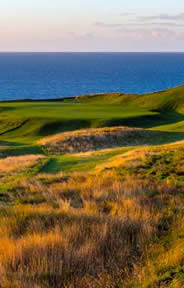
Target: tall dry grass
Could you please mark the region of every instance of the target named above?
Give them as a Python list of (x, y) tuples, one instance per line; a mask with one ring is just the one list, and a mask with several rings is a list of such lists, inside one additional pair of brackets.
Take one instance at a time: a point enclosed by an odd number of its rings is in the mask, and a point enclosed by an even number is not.
[[(18, 199), (33, 197), (31, 205), (19, 204), (12, 207), (0, 207), (0, 272), (1, 278), (0, 287), (4, 288), (25, 287), (90, 287), (114, 287), (121, 280), (123, 284), (125, 279), (133, 270), (135, 264), (146, 252), (150, 243), (158, 234), (161, 227), (168, 224), (167, 218), (171, 217), (177, 201), (177, 189), (169, 184), (157, 183), (153, 180), (141, 180), (131, 177), (120, 176), (114, 171), (96, 175), (75, 174), (69, 177), (60, 174), (55, 176), (39, 175), (29, 179), (19, 181), (14, 187), (14, 192)], [(44, 200), (42, 204), (37, 203), (37, 195), (42, 195)], [(168, 205), (173, 208), (168, 212)]]
[(4, 159), (0, 159), (0, 173), (6, 173), (16, 171), (22, 171), (26, 168), (33, 166), (36, 162), (44, 157), (43, 155), (28, 155), (24, 156), (16, 156), (8, 157)]

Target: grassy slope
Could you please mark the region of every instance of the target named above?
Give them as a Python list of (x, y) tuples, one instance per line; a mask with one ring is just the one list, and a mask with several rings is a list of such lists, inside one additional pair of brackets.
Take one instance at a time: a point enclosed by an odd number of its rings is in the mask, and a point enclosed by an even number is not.
[[(170, 90), (146, 95), (127, 95), (118, 93), (110, 94), (86, 96), (78, 97), (74, 99), (66, 99), (63, 101), (45, 101), (37, 102), (33, 101), (0, 103), (0, 131), (1, 155), (15, 155), (38, 154), (43, 153), (37, 141), (43, 137), (61, 132), (70, 131), (83, 128), (94, 127), (117, 126), (122, 125), (126, 126), (147, 128), (160, 131), (160, 137), (150, 137), (150, 144), (159, 144), (171, 142), (184, 139), (184, 115), (182, 114), (184, 102), (184, 87), (182, 86)], [(63, 170), (63, 161), (58, 158), (55, 162), (52, 159), (51, 163), (56, 163), (59, 168)], [(68, 158), (68, 165), (70, 166), (72, 162), (69, 156), (66, 156), (64, 164)], [(81, 160), (82, 168), (85, 161)]]
[[(99, 167), (89, 173), (68, 173), (82, 169), (68, 162), (67, 156), (60, 157), (62, 163), (66, 162), (66, 174), (48, 175), (39, 173), (48, 168), (47, 157), (42, 158), (30, 156), (9, 158), (0, 161), (1, 190), (0, 197), (0, 247), (0, 263), (2, 268), (1, 277), (3, 288), (28, 287), (61, 287), (61, 283), (65, 283), (67, 288), (81, 287), (146, 288), (175, 287), (182, 288), (184, 283), (183, 268), (184, 263), (183, 244), (184, 235), (183, 231), (184, 183), (184, 153), (183, 142), (175, 144), (154, 147), (140, 147), (132, 151), (127, 151), (123, 148), (72, 156), (75, 163), (75, 157), (85, 159), (90, 170), (95, 167), (93, 161), (99, 161)], [(61, 259), (63, 264), (63, 271), (58, 270)], [(57, 169), (57, 165), (53, 164), (49, 169)], [(86, 172), (86, 162), (82, 170)]]
[(126, 148), (119, 148), (102, 150), (97, 152), (93, 152), (81, 153), (73, 155), (51, 156), (49, 157), (49, 161), (44, 165), (40, 172), (43, 173), (48, 173), (53, 174), (61, 172), (61, 171), (66, 172), (85, 172), (89, 171), (93, 169), (97, 166), (101, 164), (106, 163), (106, 161), (112, 159), (116, 156), (120, 154), (122, 155), (128, 151), (135, 149), (134, 147), (130, 147)]
[[(161, 146), (116, 148), (81, 154), (56, 156), (47, 154), (38, 144), (38, 140), (49, 135), (86, 128), (124, 125), (131, 127), (138, 127), (161, 131), (162, 143), (166, 143), (184, 139), (184, 87), (182, 86), (170, 90), (146, 95), (137, 95), (111, 94), (79, 97), (63, 101), (23, 102), (0, 103), (0, 132), (1, 156), (36, 154), (46, 154), (42, 159), (38, 156), (26, 156), (22, 158), (8, 158), (0, 161), (0, 214), (3, 219), (0, 223), (0, 247), (7, 245), (7, 256), (0, 248), (1, 282), (2, 288), (27, 287), (47, 287), (61, 285), (61, 280), (57, 272), (58, 265), (57, 258), (60, 252), (65, 256), (65, 251), (69, 251), (64, 260), (64, 281), (76, 287), (117, 287), (144, 288), (159, 287), (180, 288), (184, 287), (183, 225), (177, 223), (183, 223), (184, 192), (184, 153), (183, 142)], [(160, 136), (150, 140), (150, 144), (161, 144)], [(73, 276), (79, 281), (83, 279), (80, 284), (70, 283)], [(69, 240), (64, 243), (61, 240), (66, 233)], [(98, 281), (93, 283), (97, 286), (89, 286), (99, 275)], [(125, 274), (127, 281), (117, 281), (118, 277), (125, 280)], [(112, 271), (118, 271), (120, 275), (113, 275)], [(104, 268), (108, 275), (102, 276)], [(125, 237), (125, 246), (120, 236)], [(53, 175), (62, 171), (64, 174)], [(70, 173), (79, 171), (83, 174)], [(118, 270), (123, 264), (123, 271)], [(33, 254), (38, 256), (32, 259)]]
[(31, 147), (35, 150), (36, 141), (44, 136), (51, 135), (59, 132), (68, 131), (72, 131), (78, 129), (91, 127), (122, 126), (138, 127), (155, 129), (163, 131), (171, 131), (172, 133), (168, 138), (168, 133), (165, 136), (167, 142), (183, 139), (184, 121), (183, 109), (184, 105), (184, 87), (182, 86), (170, 90), (146, 95), (107, 94), (94, 96), (86, 96), (60, 101), (35, 102), (33, 101), (0, 103), (0, 130), (2, 145), (4, 140), (5, 146), (23, 147), (28, 146), (31, 153)]

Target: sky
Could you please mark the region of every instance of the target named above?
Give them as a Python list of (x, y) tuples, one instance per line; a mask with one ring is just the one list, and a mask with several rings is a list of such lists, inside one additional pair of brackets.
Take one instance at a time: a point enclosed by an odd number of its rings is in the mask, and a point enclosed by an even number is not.
[(184, 52), (184, 0), (0, 0), (0, 51), (16, 51), (20, 52), (25, 51), (41, 51), (45, 52), (52, 51), (76, 51), (99, 52), (118, 51), (126, 52), (159, 51), (173, 51)]

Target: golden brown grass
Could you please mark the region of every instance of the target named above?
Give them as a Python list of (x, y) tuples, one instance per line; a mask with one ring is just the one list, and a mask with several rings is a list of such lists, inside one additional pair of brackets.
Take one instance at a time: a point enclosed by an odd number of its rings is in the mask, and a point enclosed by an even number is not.
[[(98, 175), (89, 175), (77, 173), (67, 177), (61, 174), (49, 176), (42, 174), (26, 180), (20, 180), (13, 189), (18, 195), (18, 199), (32, 196), (32, 205), (17, 205), (9, 208), (1, 207), (0, 212), (0, 265), (1, 283), (0, 287), (4, 288), (25, 287), (78, 287), (82, 288), (89, 287), (114, 287), (118, 283), (125, 280), (127, 276), (132, 270), (135, 264), (147, 250), (151, 239), (155, 238), (158, 231), (158, 226), (161, 225), (163, 216), (167, 210), (168, 202), (172, 202), (175, 195), (175, 188), (169, 185), (128, 177), (121, 177), (115, 172), (111, 171)], [(34, 204), (34, 199), (38, 199), (36, 194), (43, 195), (46, 204)]]
[[(177, 182), (159, 180), (147, 174), (152, 168), (149, 159), (153, 160), (159, 156), (157, 166), (159, 171), (170, 165), (174, 172), (180, 171), (180, 177), (183, 177), (183, 143), (173, 145), (145, 148), (141, 148), (123, 155), (115, 157), (113, 163), (103, 166), (89, 174), (85, 173), (66, 174), (62, 173), (54, 175), (41, 174), (25, 176), (21, 174), (12, 185), (10, 192), (12, 201), (10, 206), (0, 205), (0, 288), (39, 288), (61, 287), (74, 288), (120, 288), (177, 287), (182, 288), (183, 278), (165, 275), (167, 270), (171, 270), (172, 275), (178, 275), (174, 269), (183, 265), (183, 239), (178, 227), (171, 233), (179, 235), (175, 242), (164, 238), (168, 236), (170, 227), (174, 224), (183, 212), (183, 184)], [(34, 163), (33, 156), (25, 158), (26, 167)], [(34, 161), (40, 160), (39, 156), (35, 156)], [(10, 163), (5, 158), (2, 163)], [(171, 166), (176, 164), (181, 166)], [(169, 241), (173, 242), (168, 245)], [(158, 239), (162, 239), (161, 243)]]
[(86, 129), (70, 132), (60, 133), (53, 136), (49, 136), (42, 139), (38, 142), (49, 152), (58, 155), (68, 153), (77, 153), (103, 149), (108, 148), (123, 146), (129, 146), (144, 145), (149, 144), (152, 137), (161, 137), (159, 131), (152, 131), (139, 128), (119, 127), (114, 127), (110, 128)]
[[(174, 143), (162, 145), (146, 147), (140, 147), (133, 150), (131, 150), (121, 155), (118, 155), (114, 157), (109, 161), (108, 161), (104, 164), (98, 165), (96, 170), (99, 172), (108, 169), (112, 169), (122, 167), (132, 167), (136, 168), (136, 166), (138, 166), (150, 156), (161, 155), (163, 155), (167, 153), (173, 153), (177, 152), (177, 153), (181, 151), (181, 154), (184, 150), (184, 141), (179, 141)], [(181, 165), (179, 169), (182, 169)]]
[(5, 173), (14, 171), (18, 170), (20, 171), (24, 170), (24, 169), (32, 166), (39, 160), (45, 156), (41, 155), (27, 155), (25, 156), (20, 156), (8, 157), (4, 159), (0, 159), (0, 174), (1, 172)]

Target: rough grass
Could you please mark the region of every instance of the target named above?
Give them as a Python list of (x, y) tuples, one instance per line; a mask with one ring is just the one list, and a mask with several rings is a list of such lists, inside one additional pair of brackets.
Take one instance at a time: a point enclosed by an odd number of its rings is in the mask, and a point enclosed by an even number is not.
[(6, 173), (15, 171), (20, 170), (18, 171), (23, 171), (25, 168), (32, 167), (36, 162), (44, 157), (43, 155), (28, 155), (26, 156), (8, 157), (4, 159), (0, 159), (0, 173)]
[[(125, 281), (127, 274), (131, 274), (134, 265), (146, 251), (150, 242), (159, 232), (160, 225), (167, 225), (165, 218), (173, 214), (173, 210), (165, 214), (167, 207), (173, 200), (177, 192), (175, 187), (159, 183), (139, 180), (127, 177), (120, 179), (118, 174), (110, 172), (101, 176), (88, 176), (81, 174), (73, 175), (71, 179), (61, 175), (48, 177), (43, 175), (25, 181), (21, 180), (13, 189), (20, 199), (32, 196), (34, 205), (24, 205), (6, 208), (1, 208), (0, 237), (0, 251), (1, 279), (2, 287), (33, 287), (37, 285), (41, 287), (59, 287), (63, 286), (68, 287), (110, 287), (106, 285), (121, 285)], [(42, 194), (45, 199), (45, 205), (36, 204), (37, 194)]]
[(153, 143), (155, 138), (157, 142), (162, 142), (165, 137), (163, 134), (157, 131), (152, 131), (139, 128), (119, 127), (115, 127), (109, 128), (88, 129), (71, 132), (62, 133), (40, 139), (39, 144), (50, 154), (60, 155), (69, 153), (71, 154), (90, 151), (123, 146), (123, 147), (132, 146), (147, 145)]
[[(81, 173), (48, 175), (50, 174), (24, 175), (12, 182), (12, 186), (8, 193), (13, 194), (11, 206), (0, 206), (0, 261), (1, 287), (5, 288), (10, 287), (73, 287), (88, 288), (99, 287), (116, 287), (120, 288), (129, 287), (177, 287), (182, 288), (183, 238), (183, 227), (177, 223), (183, 222), (184, 185), (180, 178), (183, 165), (184, 153), (181, 142), (177, 144), (146, 148), (146, 147), (139, 148), (141, 152), (136, 154), (136, 151), (128, 152), (121, 157), (129, 157), (128, 162), (120, 163), (93, 173)], [(175, 171), (175, 181), (171, 181), (166, 177), (156, 177), (150, 173), (152, 166), (149, 157), (155, 161), (154, 155), (159, 156), (154, 163), (157, 171), (161, 171), (173, 165)], [(168, 153), (173, 153), (171, 158), (167, 158)], [(139, 165), (135, 164), (138, 159)]]
[[(1, 103), (0, 108), (1, 156), (29, 154), (33, 151), (38, 154), (42, 150), (36, 142), (43, 137), (61, 132), (63, 133), (43, 139), (41, 143), (45, 149), (54, 154), (88, 151), (84, 154), (56, 156), (28, 155), (17, 157), (10, 157), (0, 160), (0, 288), (62, 288), (183, 288), (184, 282), (184, 229), (183, 225), (184, 197), (184, 150), (183, 142), (159, 146), (126, 148), (115, 148), (108, 151), (89, 151), (109, 147), (142, 144), (158, 144), (183, 138), (182, 128), (183, 114), (183, 86), (166, 91), (147, 95), (124, 95), (120, 93), (89, 96), (55, 102), (37, 102)], [(121, 126), (125, 124), (130, 127), (134, 126), (154, 129), (172, 131), (171, 134), (155, 131), (119, 127), (66, 132), (91, 127)], [(11, 118), (6, 127), (6, 119)], [(52, 159), (58, 160), (51, 164)], [(84, 172), (76, 173), (77, 169)], [(17, 119), (14, 124), (12, 119)], [(48, 174), (50, 170), (54, 174)]]
[(130, 175), (139, 175), (140, 177), (155, 178), (159, 180), (163, 180), (162, 179), (173, 182), (184, 182), (184, 150), (183, 141), (172, 144), (160, 146), (139, 148), (124, 154), (115, 157), (110, 161), (102, 165), (97, 166), (97, 171), (102, 171), (108, 169), (121, 169), (121, 173), (124, 173)]

